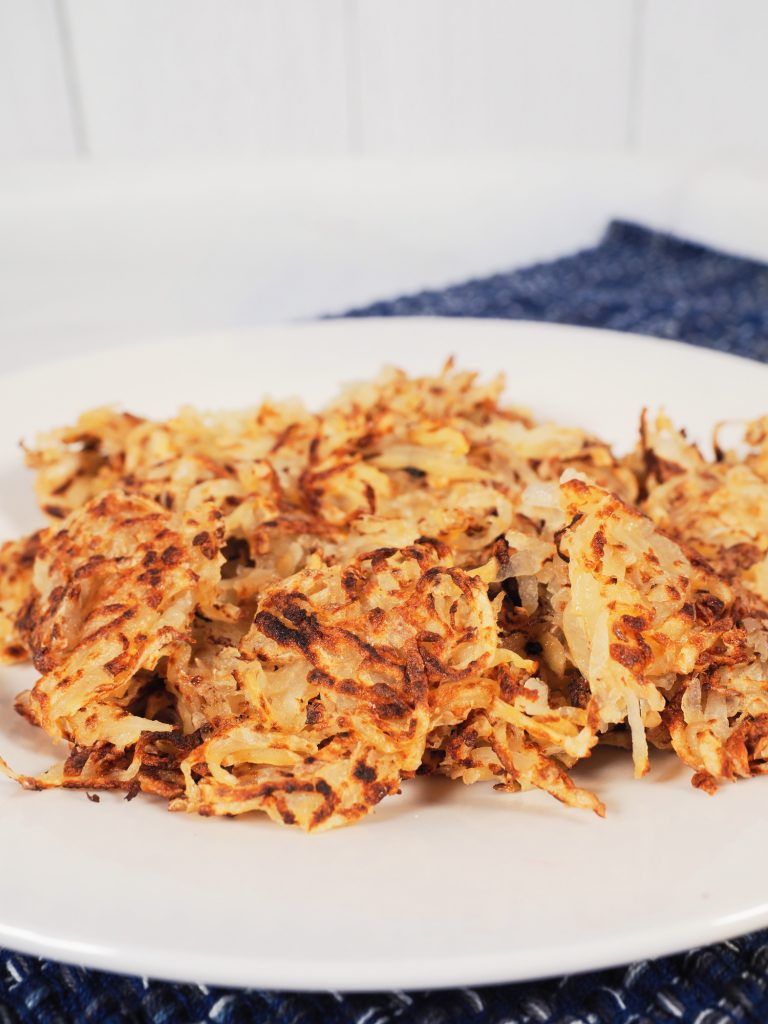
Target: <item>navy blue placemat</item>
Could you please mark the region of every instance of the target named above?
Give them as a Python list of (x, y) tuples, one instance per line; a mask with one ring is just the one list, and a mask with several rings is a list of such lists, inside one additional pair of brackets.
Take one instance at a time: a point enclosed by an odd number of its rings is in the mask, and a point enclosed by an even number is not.
[[(524, 984), (434, 992), (392, 993), (346, 996), (330, 993), (306, 995), (222, 989), (197, 985), (178, 985), (75, 968), (0, 950), (0, 1024), (57, 1024), (75, 1020), (112, 1024), (177, 1024), (210, 1021), (220, 1024), (464, 1024), (651, 1024), (680, 1021), (701, 1024), (768, 1021), (768, 931), (656, 961), (646, 961), (617, 969)], [(352, 311), (351, 316), (414, 315), (472, 316), (543, 320), (659, 335), (768, 361), (768, 267), (625, 223), (613, 223), (598, 246), (563, 259), (437, 291), (428, 291)]]
[(424, 315), (535, 320), (603, 328), (659, 336), (768, 361), (768, 265), (721, 253), (706, 247), (624, 222), (613, 222), (598, 246), (554, 261), (471, 281), (437, 291), (426, 291), (353, 310), (347, 316), (395, 316)]

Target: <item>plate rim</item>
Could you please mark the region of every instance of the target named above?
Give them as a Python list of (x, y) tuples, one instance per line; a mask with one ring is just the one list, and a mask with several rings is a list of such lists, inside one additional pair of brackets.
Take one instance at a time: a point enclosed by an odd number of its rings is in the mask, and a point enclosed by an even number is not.
[(333, 991), (343, 993), (434, 990), (450, 990), (476, 986), (498, 986), (607, 970), (637, 962), (671, 956), (733, 939), (768, 927), (768, 901), (751, 914), (728, 915), (707, 927), (684, 924), (665, 930), (671, 941), (658, 942), (658, 931), (648, 930), (637, 933), (606, 956), (600, 939), (552, 947), (557, 966), (551, 969), (541, 963), (541, 956), (515, 956), (513, 961), (509, 954), (424, 958), (413, 959), (404, 969), (402, 960), (379, 962), (375, 968), (351, 963), (345, 968), (337, 961), (301, 962), (301, 977), (297, 979), (295, 962), (284, 959), (268, 960), (263, 970), (254, 961), (243, 958), (170, 954), (160, 947), (127, 953), (104, 947), (64, 941), (5, 928), (0, 922), (0, 947), (26, 955), (32, 955), (74, 966), (180, 984), (208, 984), (212, 986), (305, 993)]
[(768, 373), (768, 364), (744, 354), (727, 352), (683, 340), (595, 326), (537, 320), (479, 317), (420, 315), (408, 316), (330, 316), (315, 320), (298, 320), (266, 322), (248, 326), (158, 333), (142, 332), (132, 341), (104, 345), (90, 344), (84, 350), (44, 359), (32, 365), (0, 371), (0, 384), (7, 382), (21, 382), (43, 371), (64, 370), (80, 363), (93, 361), (101, 364), (113, 357), (126, 357), (139, 351), (148, 355), (159, 346), (166, 348), (190, 344), (203, 345), (226, 341), (244, 343), (255, 337), (276, 332), (295, 335), (320, 331), (352, 331), (363, 324), (376, 330), (418, 325), (430, 331), (440, 328), (450, 331), (469, 327), (480, 331), (504, 329), (554, 335), (562, 332), (577, 333), (596, 342), (609, 343), (611, 338), (631, 347), (649, 346), (659, 351), (685, 351), (713, 364), (731, 365), (735, 362), (761, 368)]

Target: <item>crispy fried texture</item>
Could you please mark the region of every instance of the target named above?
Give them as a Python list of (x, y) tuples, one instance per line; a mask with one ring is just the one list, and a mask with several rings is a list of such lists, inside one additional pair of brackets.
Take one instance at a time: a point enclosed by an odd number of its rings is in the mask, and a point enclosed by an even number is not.
[(649, 423), (644, 416), (641, 435), (643, 463), (647, 469), (645, 483), (648, 494), (642, 507), (656, 524), (671, 536), (690, 546), (741, 593), (743, 602), (759, 611), (768, 600), (768, 446), (760, 423), (747, 425), (745, 440), (755, 446), (741, 459), (735, 451), (718, 450), (719, 460), (710, 463), (664, 415)]
[(24, 635), (24, 620), (26, 607), (33, 594), (32, 579), (34, 562), (39, 550), (42, 531), (38, 531), (17, 541), (8, 541), (0, 547), (0, 664), (26, 661), (30, 654)]
[(674, 750), (693, 770), (693, 784), (711, 792), (719, 782), (766, 771), (768, 753), (768, 582), (768, 455), (763, 421), (747, 428), (748, 456), (722, 451), (710, 462), (664, 419), (643, 422), (638, 450), (618, 460), (605, 443), (577, 429), (533, 422), (528, 413), (501, 405), (501, 380), (485, 384), (449, 364), (438, 377), (411, 379), (397, 369), (348, 390), (319, 414), (292, 402), (214, 416), (187, 409), (159, 423), (103, 408), (85, 414), (75, 426), (46, 435), (27, 454), (50, 527), (0, 551), (0, 655), (9, 662), (30, 656), (41, 677), (16, 703), (20, 713), (70, 749), (65, 761), (35, 778), (3, 770), (27, 787), (114, 788), (163, 796), (172, 809), (221, 816), (259, 810), (280, 822), (318, 831), (359, 820), (417, 773), (436, 773), (466, 783), (489, 780), (502, 792), (540, 788), (567, 805), (605, 813), (598, 796), (575, 785), (568, 772), (600, 743), (630, 746), (637, 775), (649, 771), (648, 743)]

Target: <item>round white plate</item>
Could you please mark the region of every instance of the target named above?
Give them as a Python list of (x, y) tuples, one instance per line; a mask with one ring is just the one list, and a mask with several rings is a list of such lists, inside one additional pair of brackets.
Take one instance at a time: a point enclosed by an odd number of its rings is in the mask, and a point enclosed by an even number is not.
[[(448, 986), (508, 981), (608, 966), (715, 941), (768, 924), (768, 884), (763, 863), (768, 834), (768, 778), (726, 786), (713, 799), (690, 787), (689, 772), (672, 757), (657, 757), (647, 780), (634, 781), (629, 757), (598, 753), (575, 777), (596, 790), (607, 806), (607, 819), (565, 808), (544, 794), (499, 795), (489, 787), (422, 779), (405, 785), (403, 796), (389, 798), (368, 820), (347, 829), (309, 837), (256, 815), (238, 819), (205, 819), (167, 812), (161, 800), (105, 794), (94, 804), (79, 791), (26, 792), (0, 778), (0, 945), (90, 966), (173, 979), (275, 988), (356, 990)], [(386, 362), (433, 373), (452, 352), (463, 366), (507, 374), (509, 398), (539, 414), (597, 430), (624, 448), (633, 442), (641, 405), (663, 406), (696, 437), (706, 438), (714, 420), (768, 412), (768, 367), (659, 340), (550, 325), (486, 321), (409, 319), (330, 322), (133, 346), (0, 377), (0, 530), (11, 537), (38, 524), (17, 440), (69, 420), (87, 406), (116, 401), (144, 414), (168, 415), (183, 401), (210, 408), (248, 406), (266, 395), (299, 394), (313, 404), (331, 395), (340, 382), (373, 374)], [(0, 672), (0, 753), (23, 771), (44, 767), (58, 755), (43, 736), (11, 712), (13, 695), (33, 681), (32, 671), (16, 668)]]

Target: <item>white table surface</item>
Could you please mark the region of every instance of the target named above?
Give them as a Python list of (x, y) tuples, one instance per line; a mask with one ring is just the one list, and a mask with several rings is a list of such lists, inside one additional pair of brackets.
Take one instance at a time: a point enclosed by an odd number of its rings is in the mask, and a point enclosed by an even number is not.
[(768, 168), (759, 166), (705, 166), (690, 161), (552, 152), (492, 160), (387, 162), (364, 159), (282, 162), (119, 164), (65, 162), (0, 166), (0, 370), (21, 367), (55, 356), (134, 340), (317, 316), (426, 287), (435, 287), (561, 255), (596, 243), (611, 218), (625, 217), (735, 252), (768, 260)]

